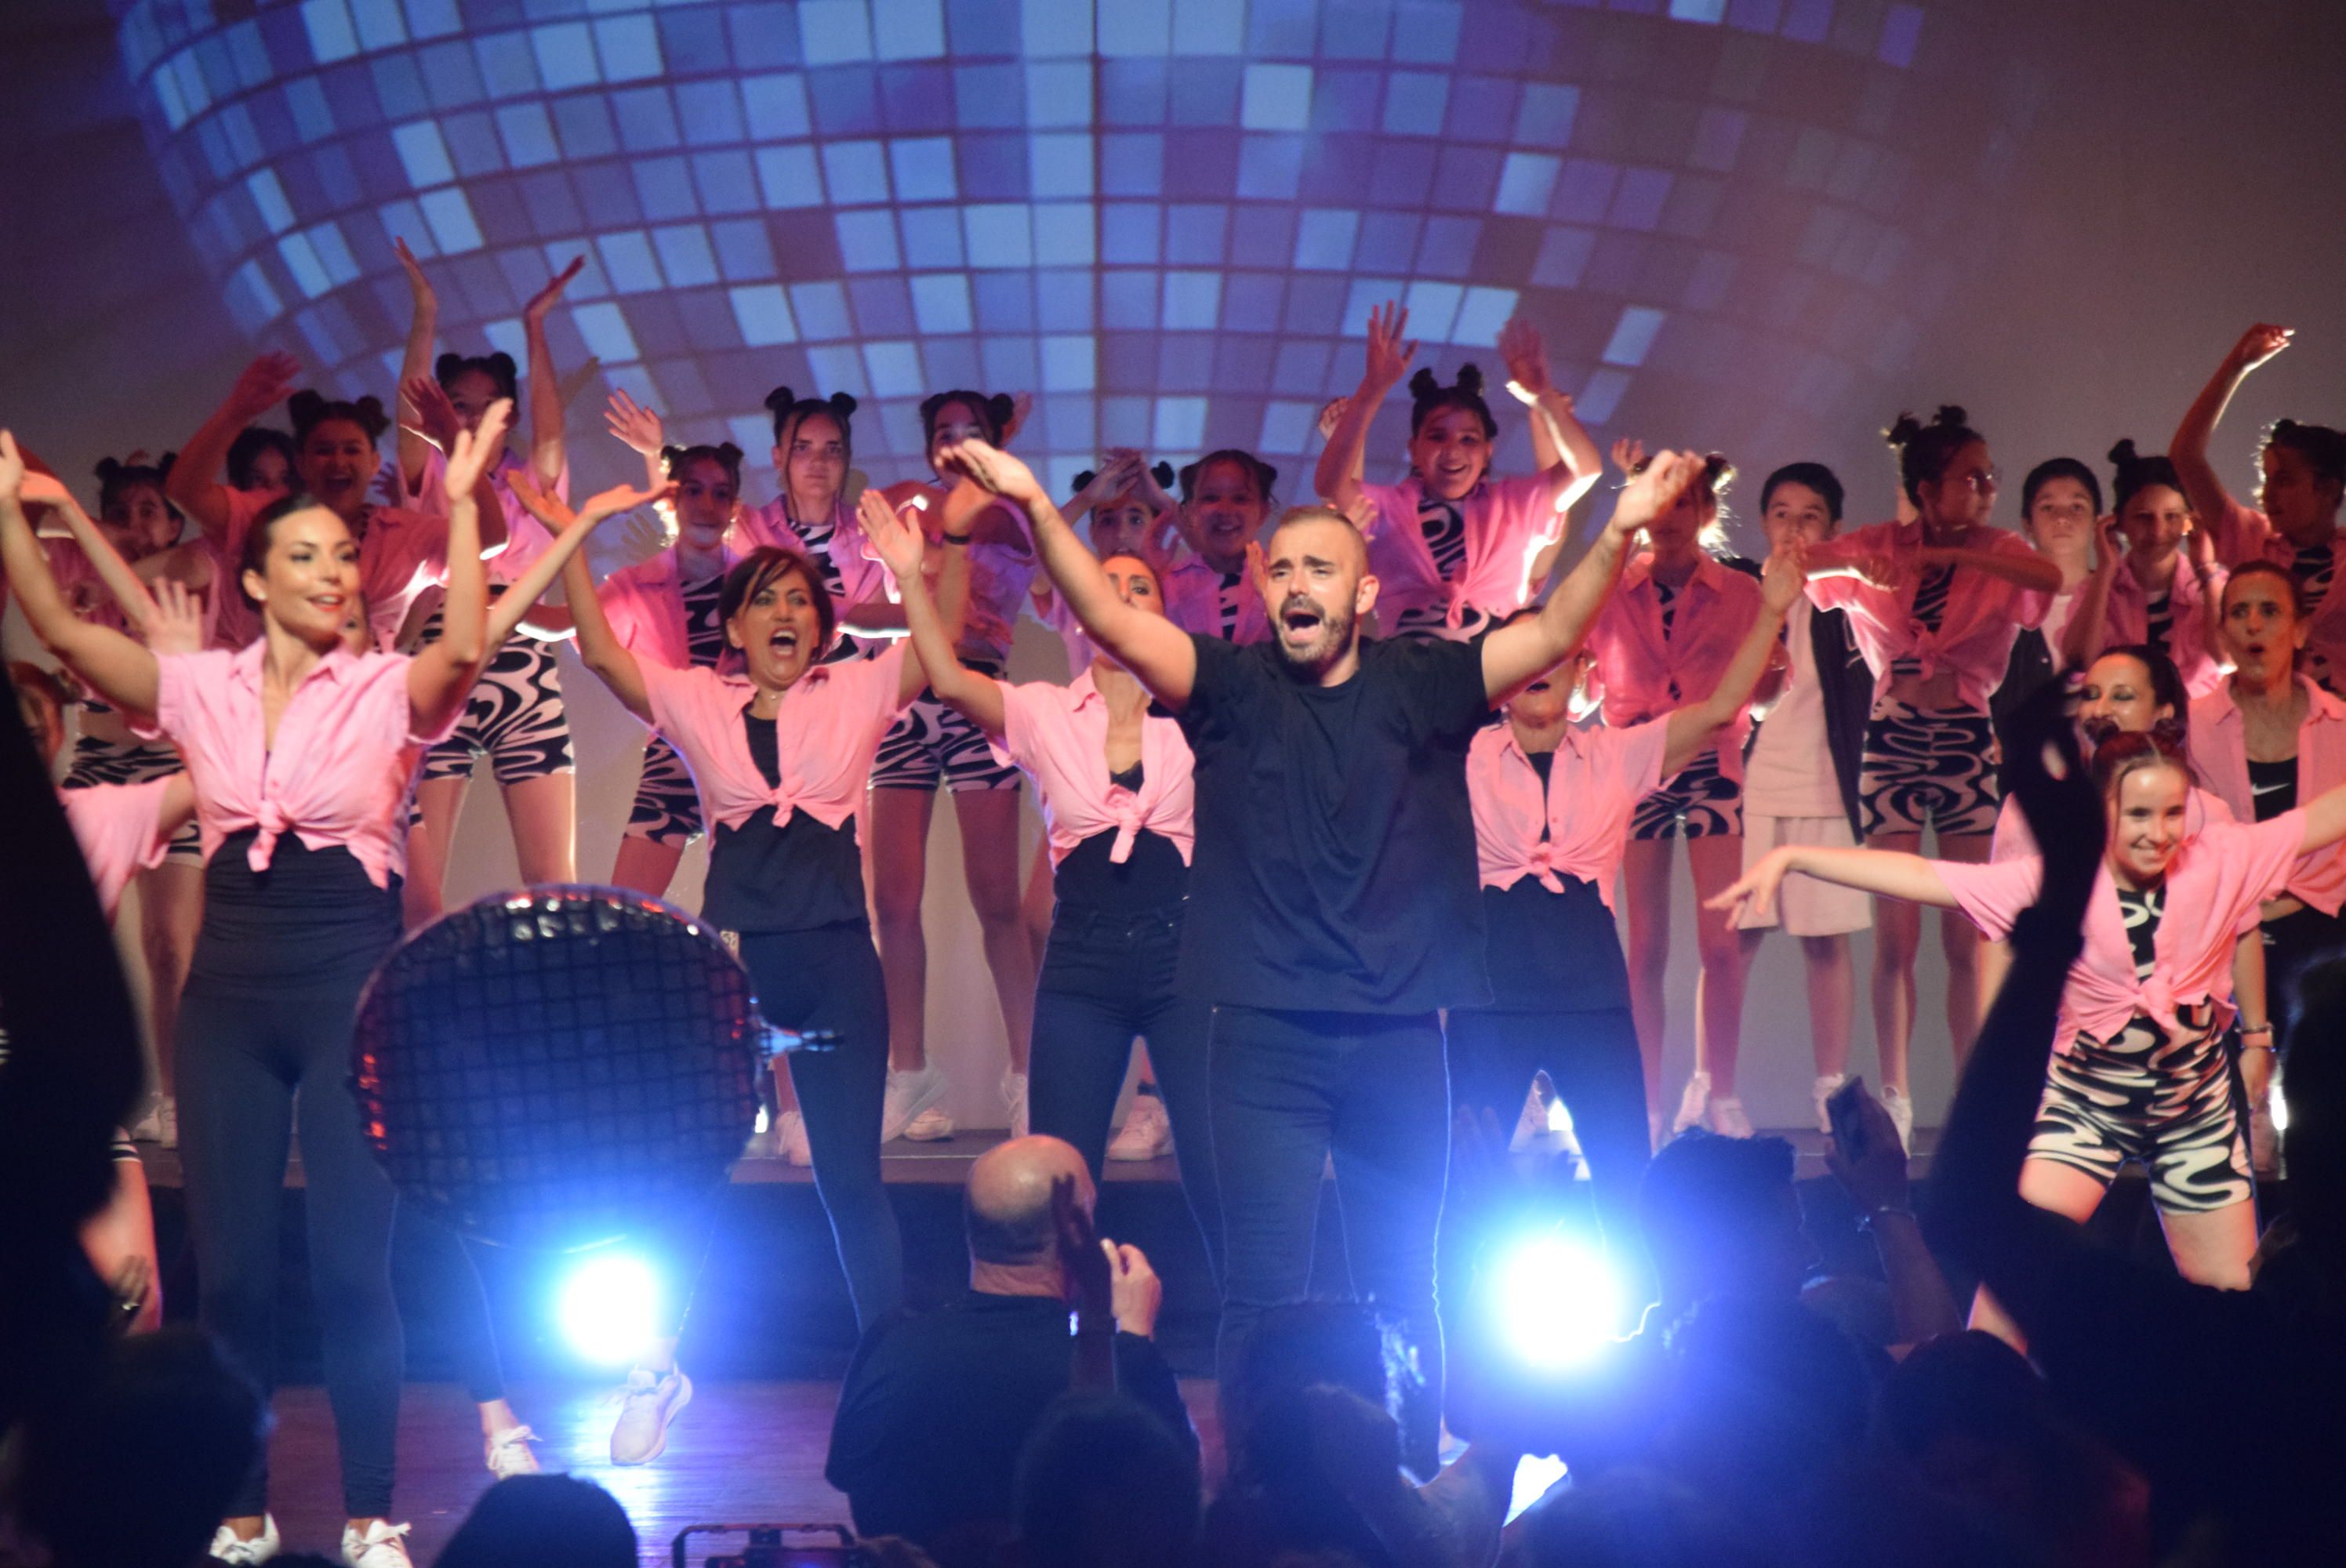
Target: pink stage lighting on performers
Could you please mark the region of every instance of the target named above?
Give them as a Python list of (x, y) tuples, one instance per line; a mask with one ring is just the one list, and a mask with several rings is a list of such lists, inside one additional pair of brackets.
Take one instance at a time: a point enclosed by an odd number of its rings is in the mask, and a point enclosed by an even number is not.
[[(1313, 451), (1322, 402), (1354, 389), (1369, 309), (1397, 297), (1437, 372), (1475, 356), (1499, 384), (1495, 333), (1519, 310), (1545, 331), (1557, 382), (1593, 427), (1698, 430), (1727, 451), (1805, 452), (1885, 406), (1967, 260), (1994, 244), (2052, 68), (1943, 0), (117, 0), (122, 57), (163, 179), (240, 327), (259, 343), (299, 352), (329, 389), (388, 393), (410, 312), (392, 240), (403, 237), (435, 283), (447, 347), (524, 354), (520, 308), (557, 266), (587, 257), (548, 326), (559, 365), (599, 361), (605, 379), (664, 413), (672, 440), (734, 440), (765, 466), (769, 388), (854, 393), (856, 458), (875, 474), (921, 461), (920, 397), (952, 386), (1034, 392), (1019, 448), (1058, 492), (1111, 445), (1180, 461), (1221, 445), (1252, 449), (1284, 470)], [(1398, 462), (1406, 400), (1380, 415), (1371, 462)], [(1528, 463), (1527, 435), (1507, 420), (1498, 466)]]
[(1556, 1369), (1582, 1363), (1616, 1339), (1620, 1330), (1626, 1297), (1617, 1275), (1598, 1248), (1562, 1233), (1546, 1233), (1519, 1243), (1500, 1257), (1489, 1305), (1504, 1342), (1521, 1360), (1537, 1368)]
[(746, 973), (710, 932), (667, 905), (631, 893), (584, 887), (540, 887), (480, 901), (410, 936), (379, 967), (361, 1002), (354, 1043), (354, 1077), (363, 1125), (378, 1157), (402, 1194), (464, 1234), (495, 1243), (566, 1250), (597, 1246), (694, 1207), (721, 1183), (753, 1126), (765, 1043)]

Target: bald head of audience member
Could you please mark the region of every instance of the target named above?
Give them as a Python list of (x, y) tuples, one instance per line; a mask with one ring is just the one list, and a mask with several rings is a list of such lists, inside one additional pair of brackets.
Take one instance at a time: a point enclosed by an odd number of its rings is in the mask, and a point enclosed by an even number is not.
[(1073, 1177), (1083, 1207), (1089, 1212), (1096, 1194), (1082, 1156), (1073, 1145), (1055, 1137), (1036, 1135), (1011, 1139), (981, 1156), (972, 1166), (964, 1192), (964, 1215), (973, 1289), (991, 1295), (1064, 1295), (1066, 1283), (1052, 1213), (1052, 1185), (1056, 1177)]

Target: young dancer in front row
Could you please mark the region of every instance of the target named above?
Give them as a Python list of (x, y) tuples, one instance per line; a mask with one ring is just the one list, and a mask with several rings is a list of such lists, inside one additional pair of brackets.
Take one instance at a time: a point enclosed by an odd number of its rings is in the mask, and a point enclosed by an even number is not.
[[(278, 1251), (275, 1220), (297, 1098), (309, 1204), (311, 1274), (342, 1463), (346, 1517), (342, 1553), (352, 1568), (405, 1568), (404, 1527), (388, 1522), (403, 1356), (388, 1270), (394, 1193), (367, 1147), (348, 1085), (349, 1027), (360, 989), (402, 930), (398, 889), (408, 783), (418, 754), (454, 724), (486, 657), (486, 589), (473, 492), (510, 412), (502, 406), (450, 456), (446, 636), (416, 656), (351, 652), (344, 635), (361, 588), (362, 548), (339, 512), (302, 496), (259, 510), (240, 534), (237, 585), (260, 607), (260, 638), (242, 650), (158, 657), (120, 633), (77, 619), (57, 593), (16, 504), (23, 472), (12, 440), (0, 433), (0, 550), (35, 632), (96, 691), (174, 740), (187, 762), (208, 857), (205, 915), (181, 1013), (178, 1080), (184, 1178), (198, 1255), (203, 1319), (265, 1390), (273, 1384)], [(255, 1467), (213, 1547), (227, 1561), (263, 1562), (277, 1546), (265, 1510), (266, 1469)]]
[[(1181, 994), (1175, 982), (1195, 830), (1190, 749), (1176, 720), (1154, 709), (1149, 694), (1126, 667), (1100, 654), (1067, 687), (1046, 682), (1010, 683), (961, 665), (917, 580), (903, 594), (911, 635), (936, 695), (984, 731), (997, 756), (1011, 759), (1035, 780), (1054, 864), (1055, 907), (1037, 984), (1031, 1128), (1074, 1144), (1097, 1178), (1135, 1037), (1145, 1037), (1171, 1126), (1182, 1184), (1219, 1283), (1221, 1235), (1207, 1116), (1206, 1046), (1210, 1008)], [(1152, 565), (1134, 554), (1109, 554), (1100, 566), (1120, 600), (1138, 612), (1164, 615), (1160, 584)], [(868, 493), (863, 504), (868, 533), (883, 527), (887, 504)]]
[[(1637, 803), (1734, 722), (1771, 659), (1787, 611), (1803, 596), (1802, 545), (1797, 539), (1769, 561), (1761, 606), (1713, 691), (1636, 726), (1576, 728), (1570, 722), (1570, 682), (1561, 670), (1540, 677), (1502, 707), (1506, 724), (1484, 728), (1469, 748), (1467, 768), (1486, 931), (1492, 1003), (1452, 1009), (1446, 1023), (1453, 1101), (1456, 1107), (1511, 1118), (1536, 1073), (1545, 1070), (1571, 1113), (1608, 1246), (1635, 1272), (1635, 1196), (1650, 1151), (1645, 1079), (1629, 1002), (1630, 982), (1612, 912), (1613, 889)], [(1452, 1215), (1443, 1228), (1478, 1227), (1501, 1217)]]
[[(831, 1048), (792, 1054), (788, 1064), (810, 1143), (817, 1190), (829, 1215), (860, 1328), (865, 1328), (903, 1303), (903, 1260), (900, 1233), (882, 1185), (879, 1132), (887, 1072), (888, 1001), (865, 905), (857, 823), (880, 739), (927, 681), (920, 656), (898, 641), (875, 659), (822, 662), (838, 632), (835, 606), (816, 566), (796, 551), (760, 546), (727, 573), (719, 605), (727, 649), (719, 668), (666, 663), (651, 647), (627, 647), (605, 616), (582, 556), (567, 563), (564, 580), (583, 659), (632, 713), (670, 741), (688, 763), (713, 839), (702, 915), (735, 949), (752, 978), (761, 1016), (776, 1029), (835, 1036)], [(634, 1369), (610, 1448), (614, 1463), (643, 1463), (664, 1448), (668, 1421), (692, 1396), (668, 1337)], [(900, 583), (919, 574), (925, 543), (890, 512), (888, 531), (872, 542)], [(966, 576), (954, 530), (968, 521), (949, 506), (943, 594), (955, 619)]]
[[(2099, 745), (2090, 768), (2105, 803), (2109, 836), (2086, 920), (2084, 948), (2065, 988), (2048, 1076), (2020, 1189), (2028, 1201), (2082, 1223), (2093, 1214), (2121, 1166), (2131, 1159), (2145, 1166), (2172, 1255), (2187, 1279), (2229, 1288), (2246, 1288), (2257, 1239), (2249, 1157), (2221, 1036), (2232, 1013), (2239, 936), (2295, 875), (2300, 860), (2346, 837), (2346, 786), (2264, 821), (2189, 825), (2190, 767), (2176, 743), (2150, 734), (2119, 733)], [(1959, 913), (1992, 940), (2003, 940), (2037, 894), (2044, 862), (2034, 856), (1980, 865), (1866, 850), (1781, 849), (1720, 898), (1722, 907), (1770, 904), (1786, 876), (1800, 873)], [(2268, 1021), (2249, 1017), (2246, 1033), (2259, 1035)]]

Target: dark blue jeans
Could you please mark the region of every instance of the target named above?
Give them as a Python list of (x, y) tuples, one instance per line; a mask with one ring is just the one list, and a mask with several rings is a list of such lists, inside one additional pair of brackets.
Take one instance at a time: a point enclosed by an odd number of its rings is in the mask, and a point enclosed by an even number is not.
[(1183, 906), (1178, 904), (1140, 917), (1098, 915), (1062, 906), (1056, 911), (1037, 984), (1029, 1096), (1030, 1130), (1066, 1140), (1081, 1152), (1096, 1180), (1100, 1175), (1113, 1113), (1136, 1037), (1144, 1038), (1173, 1130), (1178, 1174), (1219, 1287), (1222, 1242), (1207, 1086), (1207, 1041), (1211, 1008), (1178, 994), (1175, 986)]
[(1408, 1338), (1428, 1387), (1427, 1411), (1438, 1411), (1443, 1376), (1443, 1336), (1436, 1308), (1434, 1252), (1450, 1149), (1449, 1098), (1442, 1029), (1437, 1013), (1396, 1015), (1275, 1011), (1224, 1005), (1215, 1008), (1209, 1055), (1217, 1175), (1224, 1217), (1226, 1294), (1217, 1357), (1225, 1389), (1240, 1371), (1252, 1330), (1265, 1309), (1307, 1299), (1324, 1164), (1332, 1156), (1352, 1293)]

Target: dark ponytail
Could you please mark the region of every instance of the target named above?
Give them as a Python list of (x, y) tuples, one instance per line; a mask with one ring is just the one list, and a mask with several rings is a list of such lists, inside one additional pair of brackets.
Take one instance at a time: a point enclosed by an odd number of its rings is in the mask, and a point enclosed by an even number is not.
[(1910, 501), (1919, 504), (1919, 488), (1923, 484), (1941, 481), (1955, 454), (1967, 445), (1985, 440), (1968, 425), (1966, 411), (1957, 405), (1942, 405), (1928, 424), (1919, 422), (1912, 413), (1902, 412), (1884, 435), (1886, 442), (1899, 453), (1902, 486)]

